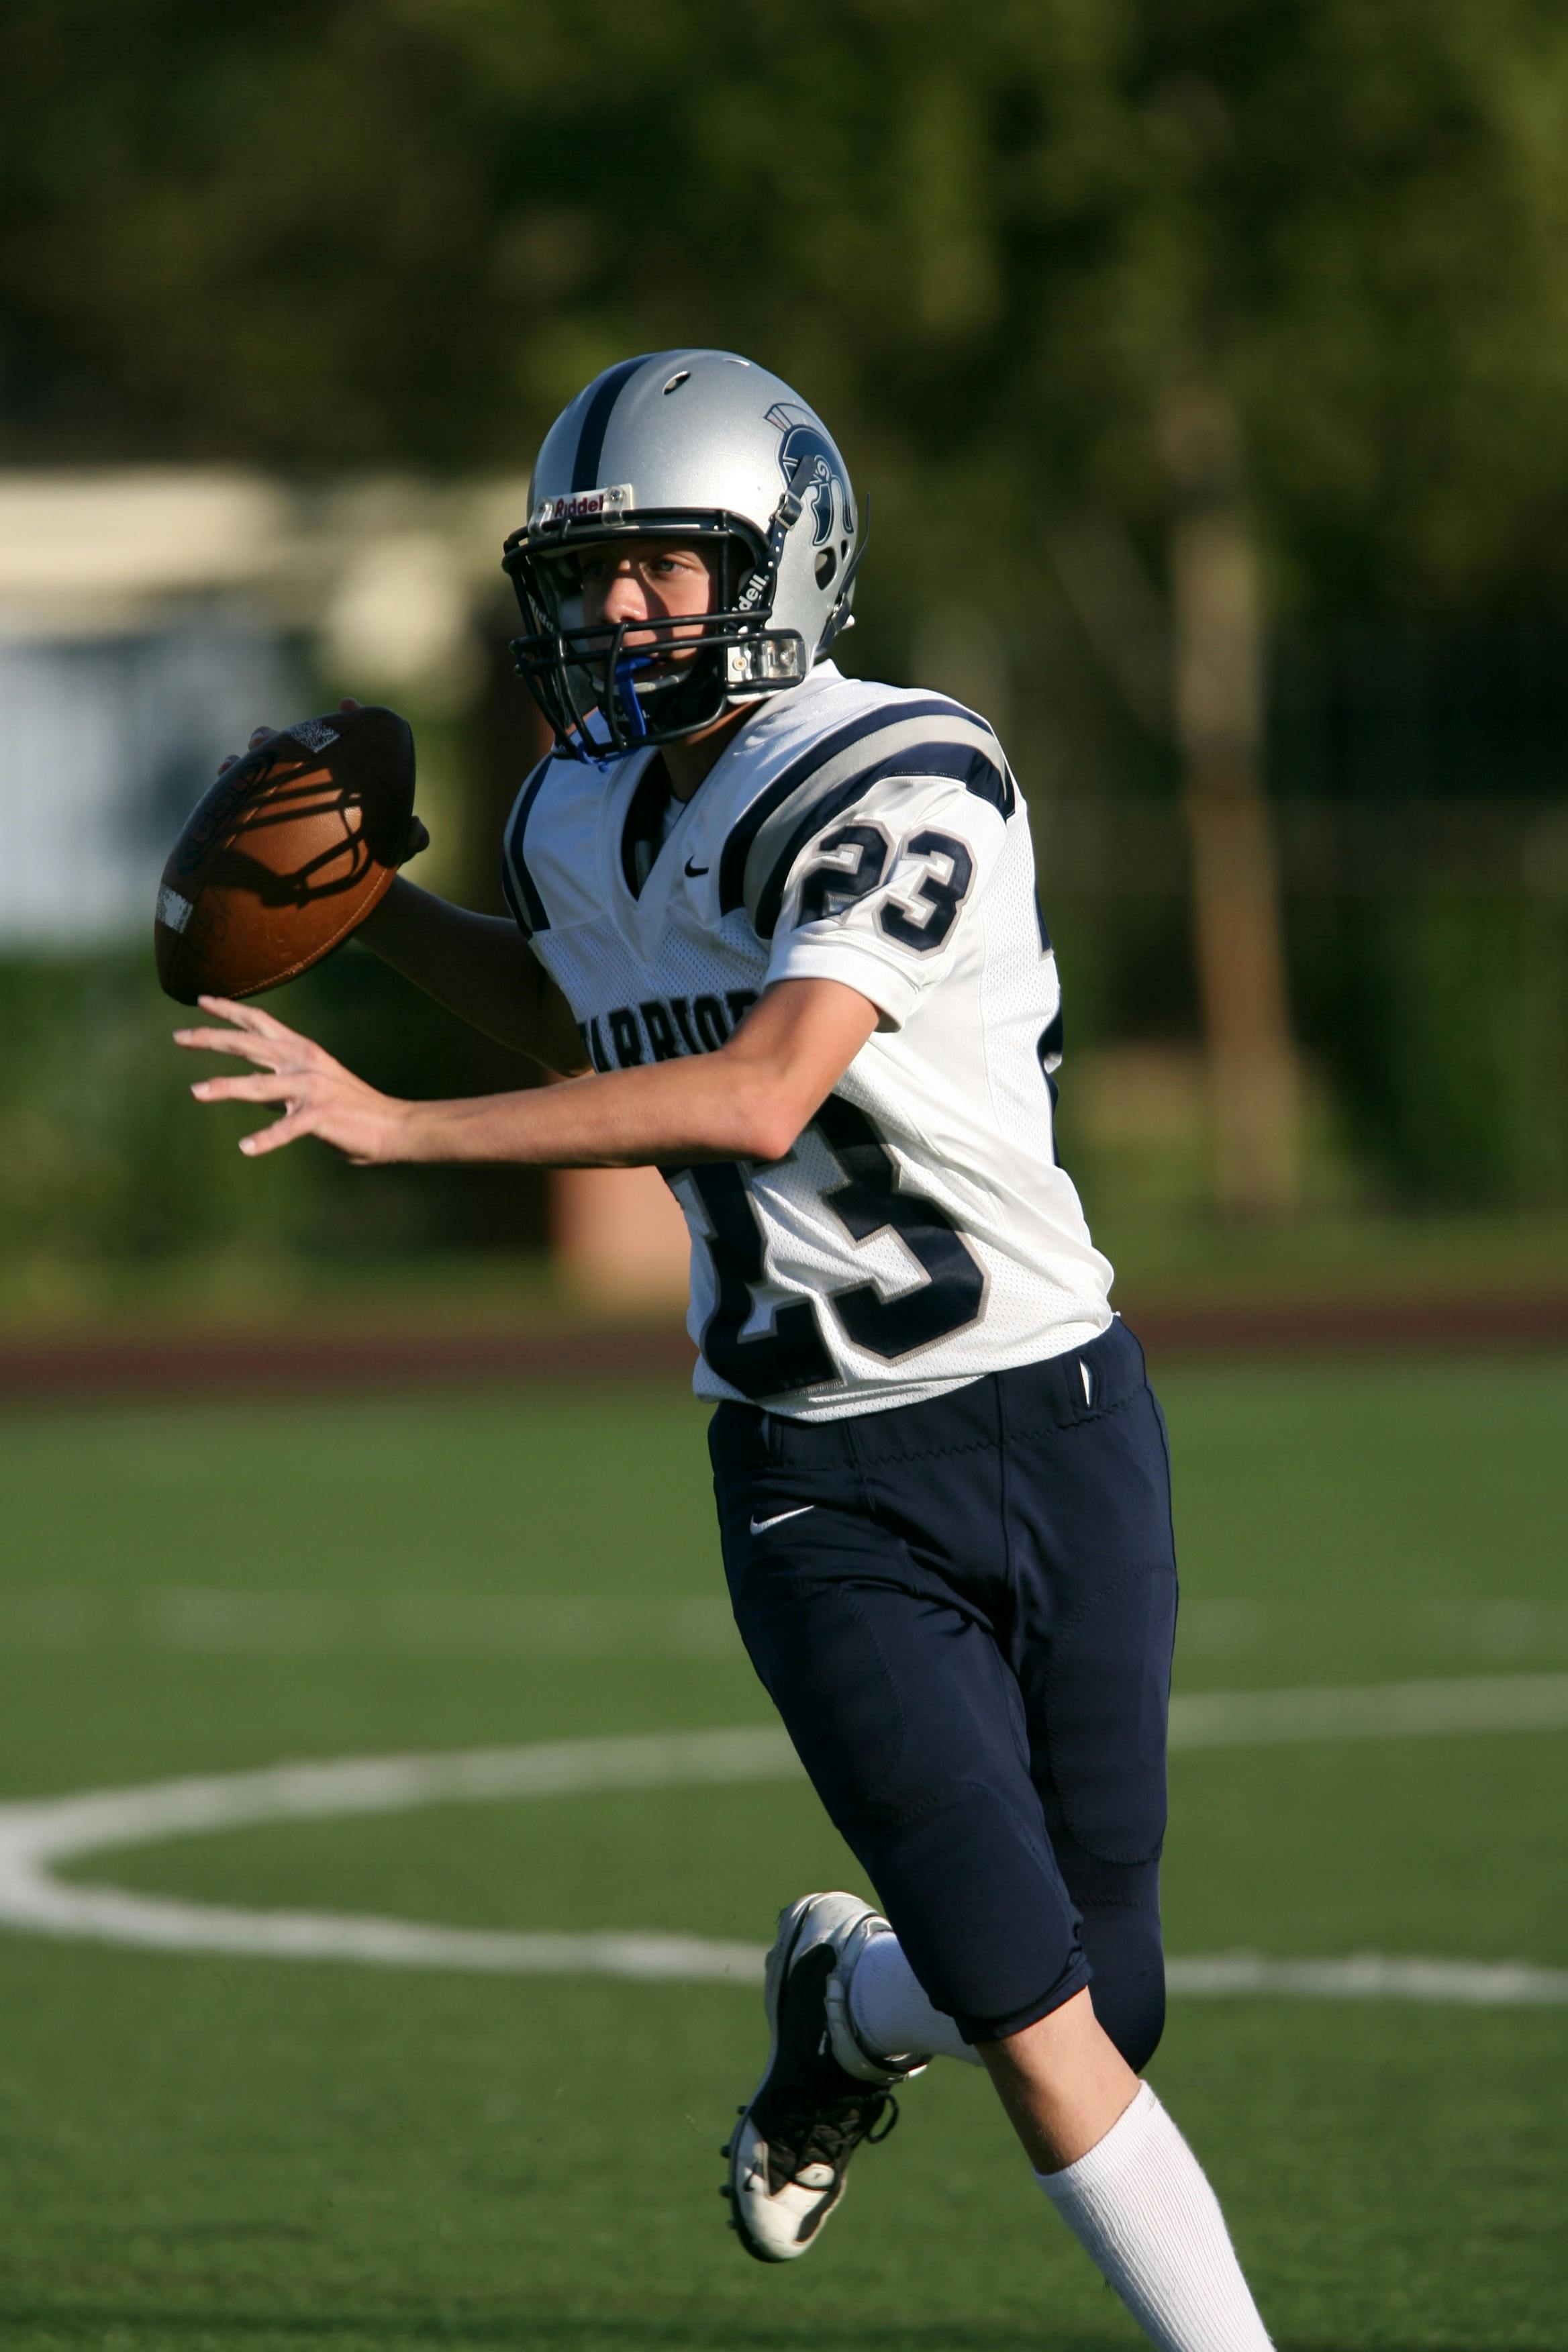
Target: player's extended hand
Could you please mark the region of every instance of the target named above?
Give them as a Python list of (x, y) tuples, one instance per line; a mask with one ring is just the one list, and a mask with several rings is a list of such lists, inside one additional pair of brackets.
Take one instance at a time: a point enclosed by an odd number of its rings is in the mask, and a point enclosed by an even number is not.
[[(429, 831), (417, 815), (412, 815), (405, 844), (396, 860), (398, 866), (407, 864), (430, 845)], [(279, 731), (263, 724), (252, 730), (247, 745), (247, 752), (255, 751)], [(230, 752), (222, 760), (216, 772), (220, 779), (244, 755)], [(354, 698), (341, 698), (339, 708), (346, 712), (362, 707)]]
[(285, 1105), (284, 1116), (241, 1139), (239, 1150), (254, 1157), (276, 1150), (305, 1135), (317, 1136), (356, 1165), (380, 1164), (400, 1157), (396, 1147), (408, 1106), (373, 1088), (339, 1064), (325, 1049), (252, 1004), (204, 995), (198, 1001), (203, 1011), (234, 1025), (182, 1029), (174, 1033), (176, 1044), (185, 1048), (233, 1055), (257, 1065), (255, 1074), (198, 1080), (191, 1090), (201, 1102), (235, 1101)]

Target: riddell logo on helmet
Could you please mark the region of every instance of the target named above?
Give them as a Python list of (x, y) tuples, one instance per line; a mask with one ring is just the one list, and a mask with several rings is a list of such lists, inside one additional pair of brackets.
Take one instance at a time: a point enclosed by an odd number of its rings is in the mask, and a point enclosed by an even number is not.
[(530, 521), (531, 528), (622, 514), (633, 505), (633, 487), (627, 483), (542, 500)]

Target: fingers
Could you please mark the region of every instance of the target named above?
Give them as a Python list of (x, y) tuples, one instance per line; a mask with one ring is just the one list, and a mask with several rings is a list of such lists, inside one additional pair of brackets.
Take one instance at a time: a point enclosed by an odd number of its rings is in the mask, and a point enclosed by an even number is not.
[(190, 1087), (193, 1096), (203, 1102), (232, 1101), (269, 1102), (300, 1100), (309, 1073), (298, 1070), (259, 1072), (250, 1076), (224, 1076), (196, 1081)]
[(215, 1094), (223, 1086), (233, 1099), (268, 1100), (268, 1085), (275, 1087), (271, 1099), (284, 1098), (289, 1106), (281, 1118), (241, 1139), (239, 1148), (247, 1156), (257, 1157), (274, 1151), (305, 1136), (318, 1136), (354, 1166), (373, 1166), (383, 1157), (376, 1127), (363, 1117), (345, 1118), (330, 1102), (302, 1089), (297, 1082), (292, 1090), (280, 1081), (235, 1080), (212, 1084)]
[(302, 1108), (241, 1139), (238, 1149), (248, 1156), (258, 1157), (279, 1149), (311, 1131), (309, 1113)]
[[(245, 754), (233, 753), (226, 755), (219, 764), (216, 773), (221, 778), (245, 756), (272, 740), (279, 730), (263, 724), (252, 730)], [(340, 699), (339, 709), (343, 712), (356, 711), (363, 707), (356, 698), (344, 697)]]
[(185, 1049), (227, 1054), (275, 1067), (279, 1055), (278, 1042), (265, 1039), (235, 1030), (195, 1028), (173, 1032), (175, 1044)]
[(256, 1008), (216, 997), (203, 997), (197, 1000), (203, 1010), (226, 1015), (235, 1025), (229, 1028), (193, 1027), (174, 1031), (174, 1041), (184, 1049), (216, 1052), (247, 1059), (274, 1071), (286, 1066), (300, 1073), (335, 1067), (323, 1048)]
[(233, 1027), (194, 1026), (174, 1033), (177, 1043), (187, 1048), (229, 1055), (257, 1066), (246, 1072), (198, 1079), (190, 1087), (193, 1097), (202, 1104), (228, 1103), (283, 1105), (283, 1116), (240, 1141), (246, 1156), (260, 1156), (281, 1148), (303, 1135), (315, 1135), (355, 1164), (373, 1165), (392, 1155), (401, 1108), (349, 1074), (321, 1046), (245, 1003), (207, 995), (198, 1000), (205, 1013), (227, 1019)]
[[(265, 725), (260, 725), (252, 730), (247, 746), (247, 753), (254, 751), (271, 739), (277, 730)], [(219, 778), (238, 762), (241, 754), (228, 754), (222, 761), (217, 771)]]
[(196, 1001), (200, 1009), (230, 1021), (237, 1028), (276, 1040), (297, 1038), (298, 1034), (258, 1006), (245, 1003), (201, 994)]

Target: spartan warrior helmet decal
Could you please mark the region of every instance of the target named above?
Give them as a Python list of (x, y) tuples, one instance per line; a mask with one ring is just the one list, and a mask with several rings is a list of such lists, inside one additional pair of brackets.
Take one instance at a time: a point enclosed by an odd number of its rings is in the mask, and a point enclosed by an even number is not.
[(819, 422), (806, 409), (795, 404), (780, 402), (767, 408), (766, 420), (779, 427), (783, 436), (778, 461), (786, 484), (804, 505), (809, 499), (813, 512), (813, 545), (821, 548), (832, 539), (834, 528), (834, 488), (837, 488), (843, 513), (843, 535), (852, 543), (858, 532), (853, 493), (840, 459)]

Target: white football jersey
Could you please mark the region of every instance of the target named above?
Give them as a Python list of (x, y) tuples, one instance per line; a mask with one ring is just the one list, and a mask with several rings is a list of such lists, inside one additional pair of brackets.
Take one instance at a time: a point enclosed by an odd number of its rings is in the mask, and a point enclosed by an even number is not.
[(652, 752), (602, 765), (551, 756), (526, 781), (506, 830), (506, 895), (538, 958), (565, 995), (599, 1071), (720, 1048), (767, 986), (788, 977), (824, 977), (852, 986), (879, 1008), (879, 1026), (784, 1159), (665, 1170), (693, 1235), (689, 1331), (699, 1349), (698, 1394), (754, 1400), (778, 1413), (816, 1421), (927, 1399), (985, 1374), (1086, 1344), (1109, 1324), (1111, 1268), (1092, 1244), (1074, 1187), (1055, 1160), (1052, 1104), (1062, 1024), (1057, 967), (1037, 907), (1027, 819), (997, 740), (984, 720), (941, 695), (851, 680), (823, 662), (799, 688), (763, 702), (737, 731), (665, 837), (639, 895), (629, 886), (622, 852), (628, 812)]

